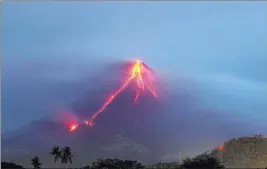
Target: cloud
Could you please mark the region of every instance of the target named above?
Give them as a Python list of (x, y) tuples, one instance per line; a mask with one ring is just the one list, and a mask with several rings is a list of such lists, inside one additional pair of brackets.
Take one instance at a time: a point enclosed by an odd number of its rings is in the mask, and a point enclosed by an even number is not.
[[(205, 105), (224, 112), (225, 111), (230, 112), (235, 119), (241, 119), (248, 124), (261, 126), (260, 129), (266, 125), (263, 119), (266, 119), (266, 113), (267, 107), (265, 102), (267, 98), (267, 83), (265, 82), (247, 78), (242, 78), (228, 74), (216, 73), (198, 72), (197, 76), (192, 74), (191, 78), (195, 80), (198, 87), (199, 96), (201, 99), (203, 104)], [(256, 131), (258, 129), (253, 129)]]
[(206, 74), (205, 76), (201, 76), (202, 79), (213, 83), (222, 84), (221, 86), (229, 87), (234, 88), (239, 91), (249, 90), (250, 91), (256, 91), (267, 92), (267, 83), (261, 81), (255, 80), (252, 78), (242, 78), (238, 77), (228, 74)]

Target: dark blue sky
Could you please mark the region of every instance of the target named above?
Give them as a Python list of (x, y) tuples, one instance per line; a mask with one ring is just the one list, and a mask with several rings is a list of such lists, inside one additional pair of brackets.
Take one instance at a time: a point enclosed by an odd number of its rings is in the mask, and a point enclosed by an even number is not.
[(2, 23), (3, 87), (2, 91), (3, 121), (3, 132), (17, 128), (33, 120), (49, 115), (68, 104), (70, 98), (66, 98), (60, 93), (54, 93), (61, 88), (61, 83), (74, 82), (97, 70), (101, 70), (101, 65), (111, 62), (138, 58), (143, 60), (165, 78), (174, 90), (179, 87), (179, 75), (185, 76), (196, 84), (199, 96), (203, 105), (207, 106), (222, 112), (227, 111), (250, 120), (251, 123), (266, 127), (267, 109), (266, 103), (267, 93), (266, 65), (267, 61), (267, 22), (266, 18), (267, 4), (263, 2), (3, 2), (2, 7)]

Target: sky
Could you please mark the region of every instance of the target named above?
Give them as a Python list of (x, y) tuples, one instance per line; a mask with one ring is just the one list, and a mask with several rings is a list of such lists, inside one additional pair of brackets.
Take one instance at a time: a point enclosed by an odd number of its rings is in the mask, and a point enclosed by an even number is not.
[(63, 93), (56, 93), (62, 86), (58, 84), (77, 81), (84, 78), (88, 75), (101, 70), (103, 65), (113, 62), (139, 58), (161, 75), (173, 89), (179, 88), (179, 77), (186, 77), (194, 84), (203, 105), (222, 111), (232, 112), (235, 117), (241, 117), (247, 122), (257, 125), (261, 128), (266, 128), (267, 108), (266, 102), (267, 96), (267, 80), (266, 76), (267, 68), (267, 23), (266, 16), (267, 2), (113, 2), (10, 2), (4, 1), (2, 5), (1, 17), (2, 25), (2, 122), (2, 131), (7, 132), (18, 128), (32, 121), (49, 115), (69, 102), (70, 98), (65, 98)]

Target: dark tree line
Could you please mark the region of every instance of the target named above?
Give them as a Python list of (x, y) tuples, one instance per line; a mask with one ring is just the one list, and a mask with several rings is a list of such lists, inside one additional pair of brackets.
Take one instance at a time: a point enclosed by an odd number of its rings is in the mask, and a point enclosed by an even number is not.
[(91, 168), (89, 169), (100, 169), (104, 168), (111, 169), (143, 169), (146, 167), (140, 163), (139, 163), (136, 161), (125, 160), (121, 160), (114, 158), (116, 159), (99, 159), (95, 162), (93, 162)]
[(179, 169), (223, 169), (225, 168), (221, 163), (219, 160), (204, 153), (204, 154), (198, 156), (194, 158), (189, 158), (185, 159), (181, 165), (180, 164)]
[[(170, 169), (172, 168), (175, 169), (224, 169), (224, 167), (217, 159), (210, 156), (204, 153), (194, 158), (189, 158), (185, 159), (181, 165), (169, 166), (166, 168)], [(136, 161), (126, 160), (121, 160), (116, 158), (114, 159), (99, 159), (90, 165), (85, 166), (79, 169), (145, 169), (146, 167), (140, 163)], [(66, 146), (62, 148), (58, 147), (60, 146), (56, 146), (51, 149), (50, 155), (54, 156), (54, 161), (56, 166), (57, 165), (59, 161), (60, 162), (64, 164), (66, 169), (68, 166), (68, 164), (72, 163), (73, 152), (72, 151), (70, 147)], [(37, 156), (36, 156), (31, 159), (31, 163), (34, 169), (40, 169), (42, 164)], [(12, 163), (2, 162), (2, 168), (14, 168), (12, 169), (19, 168), (23, 168), (22, 166)], [(164, 169), (165, 167), (161, 165), (162, 166), (156, 166), (157, 169)]]
[(1, 168), (10, 169), (23, 169), (23, 166), (10, 162), (1, 162)]

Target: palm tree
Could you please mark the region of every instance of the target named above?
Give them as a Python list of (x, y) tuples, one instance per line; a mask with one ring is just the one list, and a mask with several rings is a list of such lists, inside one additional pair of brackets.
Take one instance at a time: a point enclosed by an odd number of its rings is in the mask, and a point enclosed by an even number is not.
[(58, 162), (58, 161), (61, 157), (61, 151), (59, 146), (54, 146), (49, 154), (54, 156), (54, 160), (56, 167)]
[(72, 163), (72, 160), (73, 154), (70, 147), (69, 146), (65, 146), (65, 147), (61, 149), (61, 161), (64, 165), (65, 163), (65, 168), (67, 168), (69, 163)]
[(31, 164), (32, 164), (34, 169), (40, 169), (40, 167), (42, 164), (40, 162), (39, 158), (36, 156), (34, 156), (31, 160)]

